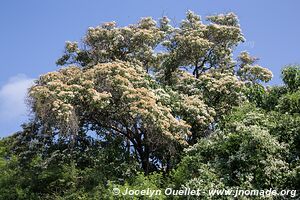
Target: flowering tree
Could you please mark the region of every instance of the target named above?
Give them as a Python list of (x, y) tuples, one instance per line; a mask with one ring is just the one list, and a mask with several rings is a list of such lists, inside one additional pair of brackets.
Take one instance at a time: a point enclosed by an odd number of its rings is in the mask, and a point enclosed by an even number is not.
[(235, 47), (244, 40), (236, 15), (232, 13), (224, 15), (209, 16), (206, 23), (202, 22), (199, 16), (188, 10), (186, 17), (181, 23), (179, 27), (171, 27), (169, 18), (163, 17), (158, 24), (150, 17), (142, 18), (137, 24), (118, 28), (115, 22), (110, 22), (94, 28), (89, 28), (81, 44), (67, 41), (64, 54), (56, 63), (67, 66), (56, 72), (51, 72), (41, 76), (30, 90), (29, 97), (36, 118), (42, 125), (51, 129), (54, 134), (74, 140), (77, 136), (79, 131), (87, 132), (94, 132), (98, 135), (121, 135), (126, 143), (128, 152), (137, 158), (145, 172), (154, 171), (161, 169), (169, 170), (176, 159), (172, 159), (184, 145), (195, 144), (199, 138), (209, 134), (214, 128), (217, 121), (235, 105), (239, 105), (243, 100), (242, 90), (247, 82), (259, 84), (259, 81), (269, 81), (272, 76), (270, 71), (257, 65), (253, 65), (254, 59), (247, 52), (242, 52), (238, 60), (234, 59), (232, 54)]
[[(97, 27), (89, 28), (81, 43), (66, 41), (65, 52), (57, 62), (61, 69), (41, 75), (28, 92), (28, 101), (33, 113), (32, 121), (22, 125), (23, 130), (9, 137), (0, 140), (0, 199), (114, 199), (122, 197), (114, 195), (114, 187), (121, 191), (146, 189), (159, 190), (166, 188), (182, 189), (182, 187), (199, 188), (205, 192), (198, 196), (190, 196), (189, 199), (220, 199), (220, 196), (211, 196), (206, 192), (212, 189), (247, 189), (262, 190), (271, 188), (276, 189), (298, 189), (300, 184), (300, 169), (299, 165), (300, 149), (300, 91), (300, 71), (298, 65), (289, 65), (282, 70), (283, 86), (264, 87), (261, 82), (268, 82), (272, 77), (271, 71), (258, 65), (257, 58), (242, 50), (235, 59), (233, 55), (234, 48), (245, 40), (241, 31), (237, 17), (232, 13), (222, 15), (210, 16), (203, 20), (193, 12), (188, 11), (186, 17), (177, 27), (173, 27), (169, 19), (165, 16), (156, 23), (151, 17), (143, 18), (136, 24), (118, 28), (115, 22), (109, 22)], [(148, 196), (129, 196), (123, 195), (122, 199), (148, 199)], [(162, 194), (154, 199), (165, 199), (170, 198)], [(223, 199), (233, 199), (230, 195)]]

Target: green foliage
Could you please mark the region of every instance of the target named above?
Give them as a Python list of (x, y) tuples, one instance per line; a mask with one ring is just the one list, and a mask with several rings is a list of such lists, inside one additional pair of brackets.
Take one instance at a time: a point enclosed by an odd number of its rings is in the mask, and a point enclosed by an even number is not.
[(287, 65), (282, 71), (282, 77), (283, 81), (287, 86), (290, 89), (288, 90), (294, 91), (299, 90), (300, 84), (300, 66), (298, 65)]
[[(4, 199), (8, 195), (12, 199), (77, 199), (86, 196), (86, 200), (91, 198), (88, 196), (93, 196), (98, 185), (102, 185), (106, 189), (106, 184), (110, 181), (115, 181), (119, 183), (123, 183), (130, 177), (136, 174), (138, 167), (136, 161), (130, 158), (125, 151), (121, 139), (104, 138), (100, 141), (95, 138), (79, 135), (75, 138), (75, 141), (69, 141), (68, 138), (56, 140), (54, 135), (49, 135), (35, 132), (35, 127), (38, 131), (38, 125), (34, 124), (24, 125), (24, 131), (17, 133), (6, 140), (1, 141), (4, 146), (1, 149), (1, 173), (0, 182), (2, 191), (0, 197), (0, 199)], [(8, 152), (12, 157), (7, 156)]]
[(278, 104), (278, 108), (281, 112), (296, 113), (300, 114), (300, 90), (296, 91), (298, 92), (290, 93), (286, 94), (281, 97)]
[[(299, 116), (285, 115), (284, 117), (276, 113), (266, 113), (257, 109), (250, 105), (246, 105), (237, 109), (230, 115), (225, 118), (223, 123), (219, 124), (217, 131), (207, 138), (201, 140), (195, 145), (187, 149), (186, 154), (175, 170), (173, 176), (177, 186), (183, 185), (191, 187), (199, 187), (206, 191), (213, 188), (233, 188), (254, 189), (275, 188), (279, 189), (290, 188), (294, 189), (299, 188), (299, 176), (297, 173), (299, 170), (299, 164), (298, 160), (299, 156)], [(213, 198), (208, 196), (203, 196), (204, 199), (208, 199)]]
[(282, 73), (283, 81), (285, 85), (281, 86), (273, 86), (265, 88), (261, 85), (256, 84), (252, 85), (248, 85), (244, 90), (245, 95), (249, 101), (255, 103), (259, 107), (264, 109), (268, 111), (276, 110), (282, 113), (299, 113), (300, 99), (299, 91), (300, 79), (300, 69), (298, 65), (287, 66), (287, 67), (283, 68)]
[[(153, 199), (167, 199), (163, 192), (163, 188), (166, 181), (161, 173), (153, 173), (146, 176), (142, 173), (138, 173), (138, 174), (130, 179), (128, 179), (123, 185), (117, 184), (112, 183), (114, 182), (110, 182), (108, 187), (109, 197), (112, 199), (149, 199), (149, 196), (145, 195), (133, 195), (127, 194), (129, 190), (136, 191), (140, 191), (149, 189), (150, 190), (154, 191), (158, 190), (162, 191), (160, 195), (154, 195), (150, 198)], [(114, 192), (113, 194), (114, 188), (118, 188), (121, 194), (117, 195)], [(122, 193), (127, 195), (121, 195)]]

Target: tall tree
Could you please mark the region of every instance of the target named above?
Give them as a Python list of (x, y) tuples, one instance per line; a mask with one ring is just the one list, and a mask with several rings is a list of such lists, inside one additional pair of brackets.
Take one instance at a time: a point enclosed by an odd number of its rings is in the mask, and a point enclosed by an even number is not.
[(30, 89), (29, 96), (32, 108), (36, 116), (36, 120), (54, 132), (58, 132), (60, 136), (68, 136), (72, 142), (80, 130), (86, 132), (92, 131), (101, 136), (106, 135), (121, 135), (128, 147), (128, 152), (139, 161), (143, 169), (147, 173), (161, 169), (168, 171), (177, 160), (176, 154), (186, 145), (196, 143), (198, 139), (209, 134), (214, 128), (217, 121), (235, 105), (239, 105), (243, 100), (242, 89), (248, 81), (257, 84), (261, 81), (269, 81), (272, 75), (270, 71), (257, 65), (253, 65), (253, 60), (249, 54), (242, 52), (238, 62), (234, 59), (232, 53), (235, 47), (244, 40), (236, 15), (232, 13), (207, 17), (207, 23), (202, 22), (199, 16), (188, 10), (186, 17), (178, 27), (171, 27), (168, 17), (163, 17), (158, 24), (150, 17), (142, 18), (137, 24), (118, 28), (115, 22), (109, 22), (97, 27), (88, 29), (80, 49), (77, 42), (67, 42), (64, 54), (56, 63), (67, 66), (56, 72), (51, 72), (41, 76), (34, 86)]

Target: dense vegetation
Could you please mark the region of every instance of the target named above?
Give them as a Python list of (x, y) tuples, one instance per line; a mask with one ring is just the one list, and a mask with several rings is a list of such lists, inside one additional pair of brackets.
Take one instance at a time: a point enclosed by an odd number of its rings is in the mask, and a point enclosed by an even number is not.
[[(0, 199), (133, 199), (133, 196), (115, 196), (112, 189), (118, 187), (122, 192), (128, 188), (135, 189), (198, 188), (206, 192), (211, 188), (272, 189), (300, 189), (300, 67), (296, 65), (285, 66), (282, 71), (283, 86), (266, 87), (261, 83), (268, 82), (273, 76), (269, 70), (258, 65), (257, 60), (246, 52), (240, 52), (238, 58), (234, 58), (233, 53), (235, 47), (245, 40), (242, 33), (236, 16), (232, 13), (208, 17), (204, 22), (199, 16), (189, 11), (178, 27), (171, 26), (169, 18), (163, 17), (157, 24), (151, 17), (143, 18), (136, 24), (125, 27), (117, 27), (115, 22), (110, 22), (94, 28), (89, 28), (81, 44), (67, 41), (64, 54), (57, 62), (61, 69), (41, 76), (28, 91), (28, 103), (33, 112), (31, 122), (22, 125), (22, 130), (0, 141)], [(204, 193), (194, 199), (233, 199), (229, 196), (212, 196)], [(159, 195), (156, 199), (186, 199), (187, 197)], [(148, 196), (135, 196), (136, 199), (148, 199)]]

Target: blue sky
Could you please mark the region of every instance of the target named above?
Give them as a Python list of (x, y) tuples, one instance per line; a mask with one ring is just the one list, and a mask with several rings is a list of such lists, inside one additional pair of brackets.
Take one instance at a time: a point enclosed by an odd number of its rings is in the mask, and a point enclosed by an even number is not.
[(238, 48), (238, 50), (246, 50), (260, 58), (259, 64), (272, 70), (274, 74), (271, 84), (280, 84), (280, 69), (285, 65), (291, 63), (300, 63), (300, 11), (300, 1), (294, 0), (279, 1), (263, 0), (245, 0), (241, 1), (235, 0), (186, 0), (182, 1), (160, 0), (112, 0), (108, 1), (102, 0), (28, 0), (24, 1), (10, 0), (2, 0), (0, 6), (0, 55), (1, 61), (0, 72), (0, 138), (20, 129), (20, 124), (28, 119), (28, 113), (24, 101), (26, 90), (39, 75), (57, 69), (55, 62), (62, 53), (65, 40), (80, 40), (88, 27), (114, 20), (121, 26), (134, 23), (142, 16), (152, 16), (157, 19), (165, 14), (178, 23), (183, 19), (187, 10), (192, 10), (203, 17), (209, 15), (234, 11), (239, 16), (242, 29), (247, 41)]

